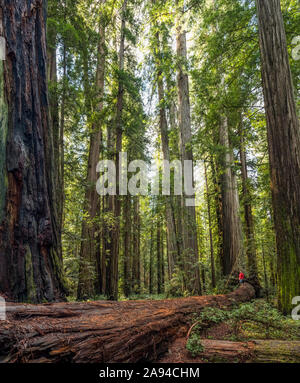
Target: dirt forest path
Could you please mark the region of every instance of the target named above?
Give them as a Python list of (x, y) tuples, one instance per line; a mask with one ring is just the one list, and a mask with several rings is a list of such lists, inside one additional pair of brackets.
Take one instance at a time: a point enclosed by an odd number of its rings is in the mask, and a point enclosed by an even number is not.
[(85, 363), (157, 361), (168, 349), (169, 345), (176, 339), (185, 336), (191, 324), (191, 317), (206, 307), (230, 308), (234, 304), (248, 301), (255, 297), (254, 287), (247, 283), (227, 295), (204, 296), (154, 301), (146, 300), (118, 302), (106, 301), (63, 303), (43, 304), (39, 305), (23, 304), (7, 304), (7, 320), (0, 322), (0, 362), (81, 362)]

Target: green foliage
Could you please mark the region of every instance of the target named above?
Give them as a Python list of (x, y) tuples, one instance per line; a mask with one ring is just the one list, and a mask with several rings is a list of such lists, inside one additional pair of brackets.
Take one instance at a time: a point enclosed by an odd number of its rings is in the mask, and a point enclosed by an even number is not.
[(238, 335), (238, 331), (240, 331), (249, 337), (255, 338), (278, 339), (299, 339), (299, 334), (300, 325), (298, 322), (284, 316), (279, 310), (269, 303), (268, 303), (263, 300), (259, 300), (253, 302), (241, 305), (240, 307), (232, 311), (229, 316), (229, 320), (233, 327), (235, 334)]
[(183, 271), (180, 267), (176, 267), (174, 273), (169, 281), (167, 281), (165, 286), (166, 296), (169, 297), (179, 297), (186, 296), (187, 294), (184, 289), (184, 278), (185, 276)]
[(256, 300), (251, 302), (242, 304), (232, 309), (223, 310), (219, 308), (209, 307), (202, 310), (200, 314), (194, 317), (194, 323), (197, 323), (194, 330), (200, 331), (204, 324), (211, 326), (224, 323), (228, 324), (232, 330), (232, 335), (228, 338), (229, 340), (252, 339), (286, 339), (297, 340), (300, 336), (300, 323), (284, 316), (274, 305), (263, 300)]
[(217, 324), (226, 321), (228, 318), (228, 312), (220, 309), (219, 308), (209, 307), (201, 311), (200, 316), (199, 316), (201, 321), (207, 323)]
[(199, 336), (195, 333), (189, 337), (189, 338), (186, 345), (186, 349), (191, 353), (193, 357), (195, 357), (202, 353), (204, 350), (204, 348), (202, 344), (201, 343)]

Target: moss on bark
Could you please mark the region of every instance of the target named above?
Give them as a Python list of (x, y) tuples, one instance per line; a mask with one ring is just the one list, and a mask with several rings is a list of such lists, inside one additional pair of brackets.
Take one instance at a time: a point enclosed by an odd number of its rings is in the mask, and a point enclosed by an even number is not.
[(285, 251), (281, 250), (279, 254), (278, 275), (278, 301), (280, 310), (285, 314), (291, 314), (292, 308), (292, 301), (293, 297), (300, 295), (300, 265), (297, 256), (295, 247), (293, 246), (294, 242), (286, 240)]
[(33, 268), (32, 261), (32, 255), (29, 246), (28, 246), (26, 250), (25, 261), (25, 276), (26, 280), (27, 298), (28, 302), (35, 302), (37, 301), (36, 292), (36, 286), (34, 282)]

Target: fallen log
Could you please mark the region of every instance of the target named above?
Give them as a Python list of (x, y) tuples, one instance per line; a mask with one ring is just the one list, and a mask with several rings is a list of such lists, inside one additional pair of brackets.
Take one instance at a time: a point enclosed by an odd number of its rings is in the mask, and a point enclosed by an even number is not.
[(300, 363), (300, 341), (268, 340), (256, 340), (245, 342), (238, 342), (219, 340), (200, 339), (201, 344), (204, 348), (203, 353), (199, 354), (199, 358), (216, 362), (245, 362), (268, 363)]
[(255, 295), (254, 288), (249, 284), (245, 284), (233, 292), (226, 295), (205, 296), (174, 299), (167, 299), (158, 301), (148, 300), (117, 302), (105, 301), (44, 304), (40, 305), (20, 304), (7, 304), (7, 321), (0, 321), (0, 361), (8, 363), (47, 362), (79, 362), (83, 363), (120, 362), (130, 362), (153, 361), (157, 360), (159, 355), (167, 351), (169, 343), (178, 336), (181, 330), (187, 331), (191, 323), (191, 316), (206, 307), (230, 308), (234, 304), (251, 300)]

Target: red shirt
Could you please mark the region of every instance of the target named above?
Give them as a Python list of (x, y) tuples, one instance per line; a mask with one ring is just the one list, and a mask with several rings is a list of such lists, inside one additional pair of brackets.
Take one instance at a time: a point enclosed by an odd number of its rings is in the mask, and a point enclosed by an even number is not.
[(245, 277), (243, 273), (241, 272), (239, 275), (239, 279), (242, 280), (240, 279), (244, 279), (244, 277)]

